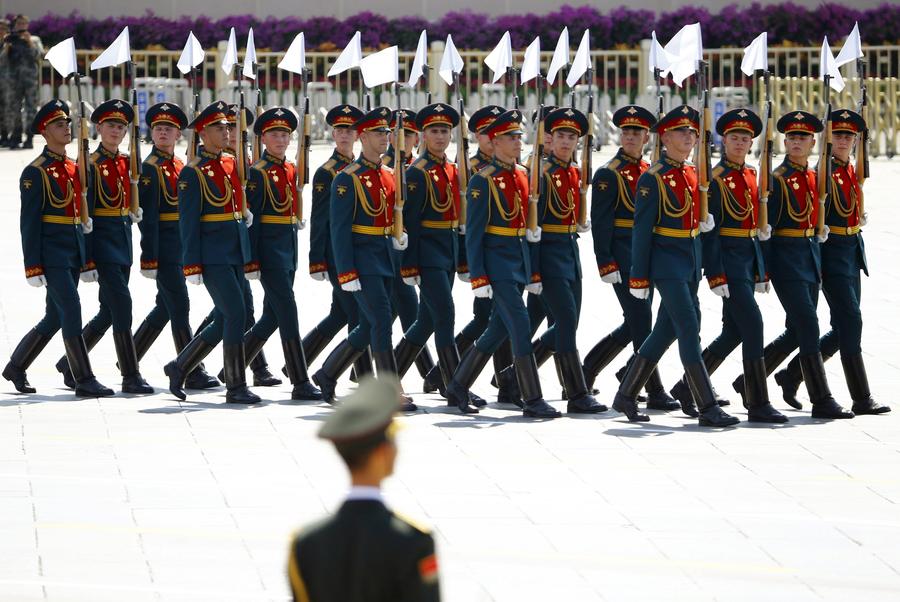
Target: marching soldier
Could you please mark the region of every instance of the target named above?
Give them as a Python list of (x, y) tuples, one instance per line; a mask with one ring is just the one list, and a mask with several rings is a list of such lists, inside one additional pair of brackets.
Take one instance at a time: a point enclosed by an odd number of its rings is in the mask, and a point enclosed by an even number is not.
[[(657, 162), (638, 179), (632, 247), (632, 263), (629, 285), (631, 294), (640, 299), (649, 299), (651, 283), (661, 295), (661, 310), (651, 332), (635, 355), (615, 397), (613, 409), (626, 415), (630, 421), (648, 421), (650, 417), (638, 411), (637, 396), (667, 348), (677, 338), (679, 351), (691, 389), (699, 407), (701, 426), (727, 427), (737, 424), (740, 420), (725, 413), (717, 403), (708, 374), (702, 360), (699, 339), (699, 303), (697, 297), (702, 255), (700, 239), (696, 237), (700, 230), (700, 202), (697, 176), (694, 167), (685, 162), (697, 143), (700, 116), (696, 110), (684, 104), (664, 115), (652, 128), (661, 138), (665, 151)], [(709, 215), (702, 230), (711, 229)]]
[[(850, 161), (850, 156), (859, 133), (865, 131), (866, 123), (859, 114), (848, 109), (839, 109), (832, 113), (833, 148), (831, 189), (826, 207), (825, 222), (829, 230), (828, 238), (822, 246), (822, 289), (831, 311), (831, 330), (819, 340), (823, 362), (840, 351), (845, 376), (853, 404), (853, 414), (879, 414), (891, 411), (890, 407), (879, 403), (872, 399), (861, 351), (862, 318), (860, 310), (861, 284), (860, 272), (868, 273), (863, 241), (860, 229), (865, 223), (865, 215), (861, 213), (860, 201), (862, 194), (856, 172)], [(795, 356), (785, 369), (775, 374), (776, 381), (783, 388), (785, 401), (799, 409), (796, 393), (803, 378), (799, 356)]]
[(322, 395), (309, 381), (299, 330), (298, 310), (293, 291), (293, 284), (298, 262), (298, 204), (299, 192), (296, 186), (296, 166), (285, 158), (292, 132), (297, 128), (298, 119), (291, 111), (283, 107), (274, 107), (262, 113), (254, 123), (254, 133), (260, 137), (265, 149), (260, 159), (250, 169), (247, 187), (248, 204), (256, 222), (250, 228), (251, 256), (248, 277), (256, 273), (265, 291), (264, 308), (260, 319), (244, 336), (245, 361), (251, 362), (277, 327), (280, 333), (287, 372), (293, 387), (291, 400), (322, 400)]
[(407, 170), (407, 199), (404, 208), (404, 224), (408, 233), (409, 245), (403, 253), (400, 272), (405, 284), (420, 287), (421, 295), (417, 318), (395, 349), (399, 377), (403, 376), (413, 362), (427, 352), (426, 341), (434, 334), (444, 386), (448, 383), (460, 360), (454, 340), (454, 324), (455, 310), (451, 293), (456, 269), (460, 200), (457, 167), (446, 155), (453, 129), (459, 124), (460, 116), (454, 108), (444, 103), (434, 103), (423, 108), (417, 114), (416, 125), (424, 139), (424, 152)]
[[(153, 143), (153, 149), (143, 162), (140, 191), (140, 205), (144, 214), (139, 226), (141, 234), (140, 271), (142, 275), (155, 281), (157, 289), (156, 304), (134, 333), (135, 347), (138, 359), (142, 359), (169, 321), (176, 350), (180, 352), (190, 341), (193, 335), (189, 322), (189, 300), (182, 265), (182, 254), (178, 216), (178, 179), (184, 164), (174, 153), (176, 143), (181, 137), (181, 130), (187, 126), (188, 120), (182, 109), (173, 103), (158, 103), (148, 108), (145, 118)], [(205, 372), (201, 364), (186, 378), (186, 387), (192, 389), (206, 389), (218, 386), (220, 382)]]
[(198, 154), (182, 171), (178, 180), (180, 233), (183, 252), (183, 271), (188, 282), (195, 285), (204, 284), (215, 304), (212, 322), (194, 337), (165, 368), (170, 390), (179, 399), (187, 399), (183, 388), (185, 377), (194, 370), (219, 342), (223, 342), (224, 368), (227, 403), (257, 404), (261, 399), (247, 388), (245, 377), (245, 356), (242, 342), (246, 321), (246, 309), (243, 290), (245, 267), (251, 260), (248, 224), (252, 224), (253, 214), (246, 210), (244, 196), (237, 173), (226, 166), (221, 154), (228, 143), (227, 105), (219, 100), (205, 108), (188, 127), (193, 128), (202, 141)]
[[(742, 345), (745, 405), (749, 422), (784, 423), (789, 419), (772, 407), (769, 401), (763, 352), (763, 320), (753, 292), (768, 293), (769, 287), (759, 237), (767, 240), (771, 227), (759, 234), (759, 195), (756, 170), (743, 162), (751, 149), (753, 139), (762, 133), (763, 124), (759, 117), (750, 110), (742, 108), (728, 111), (717, 120), (716, 131), (723, 139), (723, 158), (713, 171), (709, 197), (709, 212), (715, 220), (714, 229), (702, 236), (705, 275), (711, 288), (723, 287), (723, 326), (720, 335), (702, 352), (702, 359), (710, 376), (738, 345)], [(672, 388), (672, 395), (679, 400), (686, 414), (693, 417), (698, 415), (687, 379), (683, 378)]]
[(511, 339), (514, 357), (513, 366), (524, 407), (524, 416), (543, 418), (557, 418), (562, 414), (544, 401), (531, 344), (527, 310), (522, 299), (523, 288), (539, 294), (541, 286), (536, 244), (540, 239), (540, 227), (526, 235), (526, 223), (529, 207), (528, 179), (524, 169), (515, 163), (521, 151), (522, 117), (520, 110), (511, 110), (504, 113), (482, 131), (491, 137), (494, 150), (492, 162), (472, 178), (467, 193), (468, 207), (466, 237), (467, 253), (472, 286), (476, 296), (493, 298), (494, 306), (487, 329), (463, 357), (447, 390), (448, 399), (464, 413), (477, 413), (478, 409), (469, 404), (468, 391), (490, 356), (507, 336)]
[(376, 380), (369, 377), (361, 381), (359, 389), (345, 398), (319, 431), (319, 437), (331, 441), (350, 473), (351, 487), (346, 499), (334, 515), (304, 528), (291, 541), (288, 563), (289, 581), (294, 602), (369, 602), (385, 600), (435, 602), (440, 599), (438, 565), (433, 537), (429, 530), (394, 513), (386, 507), (380, 491), (381, 482), (392, 474), (398, 450), (394, 435), (396, 428), (393, 418), (398, 409), (399, 383), (394, 380)]
[(14, 350), (2, 374), (20, 393), (35, 393), (25, 372), (61, 327), (67, 362), (73, 374), (75, 394), (80, 397), (101, 397), (114, 395), (113, 391), (97, 382), (90, 365), (87, 348), (82, 337), (82, 324), (80, 298), (77, 291), (80, 269), (86, 262), (84, 231), (81, 220), (82, 189), (75, 162), (65, 156), (66, 146), (72, 139), (71, 122), (68, 105), (57, 99), (46, 104), (37, 111), (30, 132), (43, 136), (47, 142), (43, 152), (23, 170), (20, 180), (21, 211), (20, 224), (26, 282), (33, 287), (46, 287), (46, 311), (40, 322), (28, 332)]
[[(387, 147), (391, 110), (385, 107), (377, 107), (359, 119), (355, 125), (363, 151), (355, 162), (337, 174), (333, 180), (330, 213), (330, 231), (338, 278), (343, 290), (353, 293), (359, 308), (359, 321), (348, 337), (333, 350), (322, 366), (313, 376), (313, 381), (321, 388), (324, 399), (330, 403), (334, 401), (337, 379), (370, 345), (379, 376), (398, 373), (391, 340), (392, 310), (390, 300), (390, 288), (394, 274), (393, 251), (406, 248), (406, 233), (400, 241), (391, 235), (393, 227), (394, 184), (392, 171), (383, 165), (381, 158)], [(410, 401), (405, 401), (403, 411), (413, 411), (418, 408)]]
[(549, 328), (538, 340), (534, 353), (539, 366), (541, 361), (538, 348), (547, 349), (543, 356), (554, 355), (568, 402), (567, 411), (571, 413), (597, 413), (607, 411), (607, 407), (597, 402), (588, 389), (576, 344), (576, 334), (582, 302), (582, 274), (578, 245), (578, 233), (588, 230), (578, 225), (579, 206), (587, 200), (581, 198), (580, 172), (572, 161), (580, 136), (587, 134), (588, 122), (584, 114), (573, 108), (560, 108), (549, 112), (543, 122), (545, 132), (549, 137), (552, 150), (544, 165), (542, 177), (543, 184), (537, 209), (541, 232), (539, 247), (543, 288), (541, 299), (551, 319)]
[[(612, 285), (623, 314), (623, 323), (597, 343), (588, 353), (584, 361), (584, 369), (587, 385), (592, 388), (596, 376), (630, 344), (636, 353), (651, 331), (653, 288), (649, 286), (647, 300), (636, 298), (628, 291), (632, 258), (632, 231), (634, 223), (635, 196), (639, 177), (651, 167), (642, 158), (643, 150), (649, 139), (649, 130), (657, 121), (651, 112), (638, 105), (627, 105), (614, 112), (613, 124), (620, 129), (620, 148), (614, 158), (595, 172), (592, 183), (592, 199), (591, 220), (594, 251), (602, 281)], [(657, 368), (649, 376), (646, 385), (648, 409), (671, 411), (681, 407), (666, 393)]]
[[(93, 221), (93, 231), (86, 236), (86, 262), (80, 278), (86, 282), (99, 281), (100, 308), (97, 314), (85, 327), (82, 333), (87, 349), (92, 349), (112, 326), (118, 365), (122, 378), (122, 392), (136, 394), (149, 394), (155, 391), (146, 383), (139, 372), (138, 358), (132, 333), (132, 301), (128, 286), (132, 262), (132, 224), (141, 221), (141, 209), (136, 216), (129, 212), (131, 190), (129, 174), (129, 157), (117, 151), (135, 114), (129, 103), (118, 99), (112, 99), (99, 105), (90, 116), (101, 138), (100, 145), (91, 156), (88, 171), (88, 205)], [(64, 356), (57, 364), (57, 370), (64, 374), (66, 385), (74, 388), (70, 367)]]
[[(303, 339), (303, 350), (309, 364), (313, 361), (345, 325), (352, 331), (358, 321), (358, 307), (351, 293), (343, 290), (338, 282), (330, 231), (330, 212), (332, 183), (336, 174), (353, 162), (353, 146), (358, 136), (353, 126), (364, 113), (352, 105), (343, 104), (333, 107), (326, 115), (326, 123), (331, 126), (335, 149), (329, 159), (317, 169), (313, 177), (312, 206), (310, 217), (310, 235), (309, 268), (310, 276), (317, 281), (330, 281), (332, 288), (332, 299), (329, 314), (318, 323)], [(360, 375), (371, 372), (370, 365), (360, 368), (360, 361), (369, 359), (368, 354), (363, 354), (353, 369)]]
[[(811, 415), (815, 418), (838, 419), (853, 418), (854, 414), (840, 406), (831, 395), (819, 346), (819, 328), (816, 310), (822, 278), (821, 267), (821, 244), (827, 236), (827, 231), (821, 239), (816, 232), (819, 207), (816, 174), (808, 165), (808, 158), (815, 142), (814, 134), (823, 130), (823, 123), (814, 115), (804, 111), (794, 111), (779, 118), (777, 129), (785, 135), (786, 158), (774, 172), (775, 180), (767, 209), (773, 229), (765, 264), (778, 297), (786, 313), (786, 330), (764, 349), (765, 374), (771, 374), (799, 345), (800, 353), (799, 361), (813, 407)], [(745, 388), (743, 377), (739, 377), (732, 385), (739, 392)]]

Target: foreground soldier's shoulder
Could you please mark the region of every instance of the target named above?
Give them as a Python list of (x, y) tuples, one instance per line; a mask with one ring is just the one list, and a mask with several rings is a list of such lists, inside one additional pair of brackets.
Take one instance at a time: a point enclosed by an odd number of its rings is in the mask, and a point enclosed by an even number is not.
[(717, 178), (719, 177), (724, 173), (725, 169), (722, 165), (718, 165), (713, 169), (712, 176), (713, 178)]
[(431, 536), (432, 531), (430, 527), (423, 523), (413, 518), (396, 512), (392, 512), (395, 522), (395, 526), (406, 533), (412, 533), (422, 535)]
[(660, 173), (663, 169), (664, 165), (661, 163), (656, 163), (648, 169), (645, 173), (653, 175)]
[(360, 169), (361, 165), (358, 163), (352, 163), (339, 172), (339, 175), (342, 174), (350, 175), (356, 173)]

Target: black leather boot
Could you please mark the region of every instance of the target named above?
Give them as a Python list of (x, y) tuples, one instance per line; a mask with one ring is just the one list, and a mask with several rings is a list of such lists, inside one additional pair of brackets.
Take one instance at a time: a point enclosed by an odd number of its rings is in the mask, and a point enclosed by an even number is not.
[(567, 413), (592, 414), (604, 412), (608, 410), (607, 406), (599, 403), (590, 393), (584, 377), (581, 360), (577, 351), (557, 353), (558, 363), (568, 400)]
[(21, 143), (22, 131), (20, 128), (16, 128), (13, 132), (9, 137), (6, 146), (10, 149), (17, 149)]
[(282, 341), (282, 345), (288, 376), (293, 386), (291, 400), (321, 401), (323, 397), (321, 391), (310, 382), (302, 343), (299, 338)]
[(357, 382), (365, 376), (374, 374), (374, 370), (370, 348), (368, 346), (363, 353), (359, 356), (353, 364), (350, 379), (353, 382)]
[(536, 359), (533, 354), (514, 358), (514, 364), (524, 403), (523, 416), (535, 418), (553, 418), (562, 417), (561, 413), (546, 402), (543, 398)]
[(184, 383), (187, 375), (200, 365), (204, 358), (213, 350), (214, 346), (207, 343), (202, 337), (198, 335), (190, 340), (181, 350), (175, 360), (165, 365), (164, 371), (169, 379), (169, 389), (171, 393), (181, 400), (186, 400), (186, 395), (184, 388)]
[(821, 354), (817, 353), (812, 355), (800, 356), (800, 364), (807, 390), (812, 406), (811, 416), (815, 418), (830, 419), (849, 419), (854, 417), (854, 413), (844, 408), (836, 402), (831, 394), (824, 368), (824, 364)]
[[(771, 374), (780, 365), (787, 359), (790, 353), (783, 353), (775, 348), (774, 343), (771, 343), (763, 349), (763, 357), (767, 376)], [(740, 374), (732, 384), (734, 390), (741, 395), (743, 404), (746, 409), (748, 405), (745, 396), (744, 374)], [(794, 406), (788, 402), (793, 407), (800, 409), (800, 405)]]
[[(95, 329), (90, 322), (83, 328), (81, 337), (89, 352), (102, 338), (106, 332)], [(69, 367), (66, 354), (55, 364), (56, 370), (63, 375), (65, 386), (69, 388), (75, 388), (76, 382)]]
[[(425, 380), (424, 387), (425, 392), (439, 391), (440, 395), (446, 398), (445, 384), (442, 377), (442, 371), (439, 366), (440, 360), (439, 356), (437, 365), (429, 371), (428, 375)], [(459, 356), (464, 355), (467, 350), (471, 347), (474, 341), (465, 336), (462, 332), (455, 336), (455, 346)], [(475, 395), (470, 392), (470, 396)], [(480, 397), (476, 397), (483, 402)]]
[(743, 361), (746, 392), (745, 397), (748, 404), (748, 421), (766, 423), (788, 423), (788, 418), (779, 412), (771, 405), (768, 395), (764, 359), (759, 357), (757, 360), (747, 360)]
[(585, 379), (588, 387), (593, 387), (596, 378), (603, 369), (625, 349), (626, 345), (621, 344), (612, 335), (607, 335), (596, 344), (588, 353), (584, 359), (584, 365)]
[(316, 359), (325, 348), (330, 340), (321, 333), (317, 328), (313, 328), (307, 335), (303, 337), (302, 344), (304, 357), (306, 358), (307, 366)]
[(451, 381), (453, 376), (459, 365), (460, 360), (457, 348), (455, 344), (449, 346), (437, 349), (438, 361), (437, 367), (439, 368), (443, 382), (442, 388), (444, 388), (445, 392)]
[(263, 351), (261, 348), (250, 363), (249, 361), (249, 366), (253, 373), (253, 385), (268, 387), (277, 386), (282, 384), (282, 380), (273, 375), (270, 371)]
[(662, 383), (657, 367), (650, 374), (645, 384), (644, 388), (647, 393), (646, 406), (648, 410), (674, 411), (679, 409), (683, 406), (667, 393)]
[(114, 391), (98, 382), (92, 371), (86, 346), (81, 336), (63, 340), (68, 362), (75, 380), (75, 396), (80, 397), (108, 397), (114, 395)]
[(154, 389), (144, 380), (139, 371), (138, 359), (131, 331), (117, 332), (113, 331), (113, 337), (118, 363), (122, 379), (122, 392), (132, 394), (154, 394)]
[(850, 394), (853, 401), (852, 410), (855, 415), (874, 414), (880, 414), (890, 412), (890, 407), (879, 403), (872, 398), (862, 354), (862, 353), (847, 357), (841, 356), (842, 365)]
[(158, 329), (153, 326), (145, 319), (135, 332), (133, 337), (135, 349), (138, 361), (142, 359), (161, 333), (163, 329)]
[[(220, 386), (220, 381), (207, 373), (202, 362), (189, 373), (185, 379), (184, 388), (188, 389), (201, 390), (210, 389)], [(193, 337), (190, 330), (173, 330), (173, 339), (176, 350), (179, 353), (188, 345)]]
[[(630, 356), (625, 365), (620, 368), (615, 374), (616, 379), (621, 385), (636, 356), (636, 353)], [(639, 393), (636, 398), (639, 403), (643, 403), (647, 401), (647, 397)]]
[[(799, 353), (790, 360), (785, 368), (775, 373), (774, 378), (777, 384), (781, 387), (784, 401), (790, 406), (798, 410), (802, 408), (802, 404), (797, 398), (797, 394), (803, 381), (803, 376), (800, 366)], [(823, 355), (823, 361), (828, 359)]]
[(402, 379), (415, 360), (419, 353), (423, 351), (423, 347), (412, 344), (409, 340), (403, 337), (393, 352), (396, 362), (396, 367), (398, 378)]
[(699, 417), (699, 412), (688, 384), (686, 376), (683, 376), (673, 387), (670, 391), (671, 395), (676, 399), (680, 406), (682, 412), (686, 415), (693, 418)]
[(478, 413), (478, 409), (470, 404), (469, 390), (486, 364), (490, 356), (479, 351), (473, 344), (463, 356), (446, 389), (448, 405), (456, 406), (463, 414)]
[(8, 363), (2, 372), (2, 376), (13, 383), (18, 393), (33, 394), (37, 390), (28, 383), (26, 372), (28, 368), (49, 342), (51, 338), (42, 334), (35, 329), (31, 329), (19, 343), (13, 352)]
[[(723, 363), (725, 358), (720, 357), (714, 354), (707, 349), (702, 350), (702, 358), (707, 370), (707, 374), (711, 376), (719, 367)], [(713, 393), (718, 405), (724, 407), (730, 405), (730, 401), (720, 396), (714, 386), (713, 388)]]
[(426, 344), (415, 358), (415, 364), (420, 375), (423, 379), (423, 393), (432, 393), (443, 390), (443, 382), (440, 378), (436, 383), (429, 381), (429, 376), (435, 367), (435, 363)]
[(629, 362), (629, 367), (623, 378), (613, 401), (612, 408), (616, 411), (626, 415), (630, 422), (645, 422), (650, 420), (649, 416), (640, 412), (638, 408), (638, 393), (643, 387), (652, 372), (656, 368), (656, 364), (640, 355), (634, 355)]
[(32, 134), (29, 133), (26, 137), (26, 138), (22, 146), (23, 149), (33, 149), (33, 138)]
[(499, 388), (499, 382), (498, 378), (500, 373), (505, 369), (513, 365), (513, 359), (511, 343), (507, 337), (494, 352), (492, 359), (493, 360), (494, 374), (491, 381), (491, 385), (496, 388)]
[[(399, 382), (398, 368), (395, 356), (393, 350), (377, 352), (372, 353), (377, 372), (379, 378), (386, 376), (396, 378)], [(401, 402), (399, 411), (404, 412), (413, 412), (419, 409), (409, 396), (401, 392)]]
[(247, 364), (243, 344), (237, 344), (223, 345), (226, 392), (226, 403), (245, 404), (253, 404), (258, 403), (262, 400), (248, 388), (246, 382), (246, 368)]
[(364, 350), (357, 350), (346, 338), (329, 354), (322, 366), (312, 377), (313, 382), (320, 388), (324, 400), (328, 403), (334, 403), (337, 380), (361, 355), (368, 353), (368, 347)]
[(699, 426), (723, 428), (733, 426), (739, 423), (739, 419), (726, 413), (718, 404), (704, 362), (685, 365), (685, 372), (700, 414), (699, 419)]

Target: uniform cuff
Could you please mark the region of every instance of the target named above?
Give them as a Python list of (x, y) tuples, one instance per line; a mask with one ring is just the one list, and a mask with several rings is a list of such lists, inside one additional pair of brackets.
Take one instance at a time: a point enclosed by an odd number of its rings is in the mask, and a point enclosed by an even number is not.
[(323, 262), (317, 263), (310, 263), (309, 267), (309, 271), (312, 275), (313, 273), (326, 272), (328, 268), (327, 263)]
[(542, 281), (540, 273), (535, 272), (531, 274), (530, 281), (532, 283), (539, 283)]
[(26, 278), (29, 278), (45, 274), (43, 268), (40, 264), (36, 266), (25, 267), (25, 272)]
[(649, 279), (631, 278), (629, 280), (629, 288), (634, 289), (645, 289), (650, 287), (650, 283)]
[(601, 277), (619, 270), (619, 266), (618, 266), (617, 262), (611, 262), (606, 264), (598, 265), (599, 272)]
[(341, 273), (337, 276), (339, 284), (343, 284), (359, 279), (359, 274), (355, 269), (350, 271)]
[(415, 277), (420, 275), (419, 267), (402, 267), (400, 271), (401, 277), (406, 278)]
[(202, 274), (203, 270), (202, 266), (198, 264), (194, 264), (192, 265), (187, 265), (183, 267), (183, 273), (186, 278), (188, 276)]
[(143, 259), (140, 263), (140, 269), (145, 270), (149, 270), (158, 269), (158, 260), (144, 261)]
[(476, 278), (471, 279), (470, 283), (473, 289), (482, 288), (480, 287), (486, 286), (490, 284), (489, 278), (485, 276), (481, 276)]
[(469, 268), (467, 264), (458, 264), (456, 268), (457, 273), (467, 273), (469, 272)]
[(94, 261), (89, 261), (81, 268), (81, 272), (85, 272), (97, 269), (96, 264)]
[(244, 273), (250, 273), (260, 271), (260, 266), (259, 262), (252, 262), (245, 264), (244, 269)]
[(710, 289), (727, 284), (727, 278), (725, 274), (720, 274), (715, 276), (709, 277), (707, 278)]

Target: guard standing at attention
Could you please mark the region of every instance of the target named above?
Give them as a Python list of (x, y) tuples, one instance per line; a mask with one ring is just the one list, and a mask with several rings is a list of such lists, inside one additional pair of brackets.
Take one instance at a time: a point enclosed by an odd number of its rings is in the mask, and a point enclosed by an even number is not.
[[(20, 221), (25, 276), (28, 284), (34, 287), (47, 287), (45, 316), (17, 345), (2, 373), (20, 393), (36, 393), (28, 381), (26, 371), (61, 327), (67, 361), (73, 377), (76, 397), (101, 397), (114, 395), (113, 391), (97, 382), (91, 368), (87, 348), (82, 337), (81, 305), (77, 289), (80, 271), (86, 260), (82, 207), (83, 195), (76, 164), (65, 155), (67, 144), (73, 139), (68, 104), (56, 99), (39, 108), (30, 127), (33, 133), (44, 137), (46, 144), (41, 154), (23, 170), (20, 179), (21, 212)], [(87, 228), (92, 224), (87, 218)]]
[(183, 253), (183, 271), (188, 282), (195, 285), (204, 284), (214, 302), (213, 319), (165, 368), (170, 390), (179, 399), (187, 399), (183, 388), (185, 378), (210, 352), (219, 342), (223, 342), (224, 368), (227, 403), (257, 404), (261, 399), (246, 386), (243, 340), (246, 318), (243, 288), (245, 269), (251, 258), (248, 224), (252, 224), (253, 216), (246, 207), (241, 183), (235, 171), (227, 169), (221, 155), (228, 142), (227, 105), (219, 100), (204, 109), (189, 126), (200, 136), (202, 143), (197, 156), (183, 169), (178, 181), (180, 230)]

